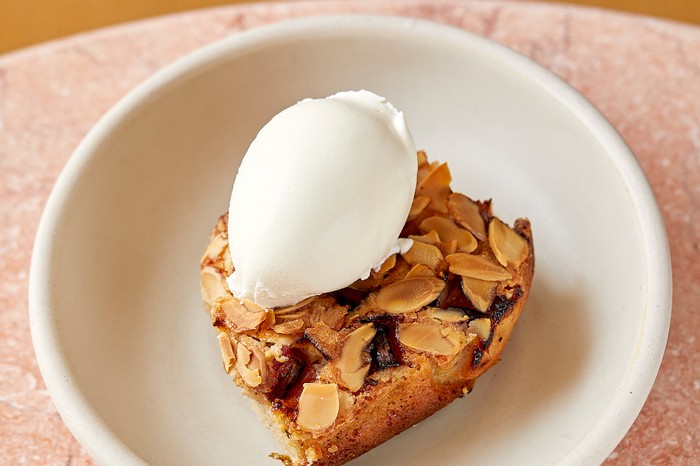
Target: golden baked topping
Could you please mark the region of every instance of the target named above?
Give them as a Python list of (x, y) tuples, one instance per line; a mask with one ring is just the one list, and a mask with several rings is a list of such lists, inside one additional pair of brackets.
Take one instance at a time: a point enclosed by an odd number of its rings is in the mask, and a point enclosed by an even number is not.
[(445, 257), (449, 264), (449, 271), (464, 277), (469, 277), (489, 281), (499, 281), (511, 279), (512, 275), (502, 267), (491, 259), (487, 257), (461, 253), (457, 253)]
[(432, 231), (436, 231), (441, 241), (448, 242), (457, 241), (457, 250), (460, 252), (469, 253), (475, 250), (477, 246), (477, 242), (473, 235), (468, 231), (456, 225), (453, 221), (448, 218), (437, 216), (433, 216), (422, 221), (420, 225), (420, 230), (424, 233)]
[(224, 233), (219, 234), (211, 240), (206, 249), (204, 254), (201, 259), (201, 264), (204, 264), (210, 261), (216, 261), (223, 252), (227, 248), (228, 244), (228, 239)]
[(200, 278), (200, 290), (204, 301), (211, 305), (216, 302), (220, 298), (230, 296), (230, 294), (224, 280), (215, 268), (207, 266), (201, 269)]
[(459, 350), (458, 340), (453, 329), (443, 329), (438, 325), (415, 323), (401, 325), (398, 338), (401, 343), (410, 348), (417, 350), (439, 355), (450, 355)]
[(439, 309), (435, 308), (430, 310), (429, 308), (430, 316), (436, 319), (447, 322), (463, 322), (468, 320), (470, 318), (465, 313), (460, 310), (456, 309)]
[(430, 268), (424, 265), (420, 264), (415, 264), (409, 271), (404, 278), (423, 277), (435, 277), (435, 272)]
[(407, 221), (411, 221), (418, 217), (428, 205), (430, 202), (430, 198), (423, 196), (418, 196), (413, 199), (411, 207), (408, 216)]
[(414, 241), (413, 245), (406, 253), (402, 254), (403, 258), (411, 265), (420, 264), (426, 265), (436, 271), (437, 269), (444, 258), (440, 250), (435, 246), (418, 241)]
[(280, 334), (294, 334), (303, 332), (304, 324), (304, 319), (298, 318), (293, 320), (289, 320), (280, 324), (274, 325), (272, 328), (273, 331)]
[(447, 199), (447, 208), (451, 216), (462, 226), (466, 228), (480, 240), (485, 240), (487, 236), (484, 221), (481, 215), (478, 205), (466, 196), (459, 193), (451, 193)]
[(238, 343), (236, 347), (236, 361), (235, 365), (236, 369), (246, 384), (252, 387), (255, 387), (261, 384), (266, 372), (266, 368), (264, 356), (260, 350), (253, 345), (250, 349), (242, 343)]
[(222, 358), (223, 365), (225, 370), (227, 374), (230, 373), (231, 368), (235, 362), (235, 356), (233, 350), (232, 343), (228, 335), (228, 334), (222, 332), (218, 334), (219, 346)]
[(339, 401), (338, 388), (336, 384), (311, 383), (305, 383), (299, 400), (298, 409), (298, 415), (296, 421), (300, 428), (311, 432), (323, 430), (333, 425), (338, 415), (339, 409)]
[(368, 344), (376, 334), (376, 330), (372, 324), (368, 323), (360, 327), (349, 334), (343, 347), (339, 361), (336, 365), (341, 372), (341, 378), (346, 388), (353, 392), (358, 390), (362, 387), (366, 375), (370, 368), (369, 364), (363, 364), (362, 354)]
[(268, 311), (255, 304), (254, 302), (247, 300), (239, 300), (235, 298), (231, 298), (221, 303), (221, 308), (229, 321), (236, 331), (248, 331), (257, 329), (260, 324), (267, 319)]
[(376, 272), (372, 272), (380, 276), (384, 274), (393, 268), (396, 264), (396, 254), (393, 254), (387, 258)]
[(405, 313), (418, 310), (435, 300), (445, 288), (445, 282), (435, 277), (413, 277), (404, 279), (386, 286), (378, 291), (376, 297), (376, 304), (379, 309), (391, 313)]
[(230, 276), (234, 270), (234, 268), (228, 245), (225, 248), (221, 257), (222, 258), (223, 268), (226, 276)]
[(481, 312), (486, 312), (489, 308), (495, 296), (495, 293), (498, 282), (494, 281), (487, 281), (469, 277), (463, 276), (461, 280), (463, 292), (469, 299), (472, 304)]
[(489, 318), (479, 318), (469, 322), (468, 329), (469, 333), (473, 333), (477, 335), (481, 339), (486, 341), (489, 337), (491, 332), (491, 322)]
[(488, 237), (490, 246), (498, 262), (505, 267), (510, 264), (518, 265), (524, 260), (527, 255), (527, 241), (512, 229), (496, 218), (493, 218), (489, 224)]
[(451, 182), (451, 175), (447, 164), (443, 163), (433, 170), (428, 173), (418, 184), (416, 191), (416, 196), (424, 196), (430, 198), (430, 207), (439, 212), (443, 213), (447, 213), (447, 209), (446, 200), (451, 191), (449, 186)]
[(441, 239), (436, 231), (433, 230), (423, 235), (409, 235), (409, 239), (411, 239), (415, 241), (419, 241), (424, 243), (436, 246), (440, 243)]

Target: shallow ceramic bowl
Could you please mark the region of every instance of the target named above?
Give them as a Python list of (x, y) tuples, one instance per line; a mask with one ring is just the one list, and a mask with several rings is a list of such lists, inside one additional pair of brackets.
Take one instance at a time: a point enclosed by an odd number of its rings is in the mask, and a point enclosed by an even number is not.
[(418, 146), (427, 150), (431, 158), (450, 162), (455, 189), (477, 198), (494, 198), (495, 212), (507, 220), (527, 215), (533, 223), (537, 262), (531, 297), (501, 362), (481, 378), (471, 394), (354, 462), (358, 465), (491, 464), (497, 465), (594, 464), (604, 459), (623, 436), (641, 409), (659, 367), (670, 320), (670, 268), (666, 235), (652, 193), (632, 154), (604, 118), (583, 98), (551, 74), (513, 51), (462, 31), (409, 19), (377, 17), (325, 17), (281, 24), (235, 35), (186, 57), (143, 83), (104, 117), (79, 147), (56, 184), (42, 220), (32, 262), (30, 304), (33, 339), (44, 379), (65, 422), (85, 448), (102, 464), (275, 464), (266, 454), (280, 450), (222, 369), (214, 330), (200, 303), (198, 262), (217, 217), (225, 211), (237, 166), (258, 129), (279, 111), (305, 97), (323, 97), (341, 90), (365, 88), (385, 96), (406, 114)]

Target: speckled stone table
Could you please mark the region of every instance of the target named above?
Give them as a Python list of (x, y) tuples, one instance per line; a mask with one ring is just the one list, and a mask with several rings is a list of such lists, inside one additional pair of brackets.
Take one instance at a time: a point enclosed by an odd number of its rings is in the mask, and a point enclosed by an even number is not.
[(411, 16), (446, 23), (490, 37), (521, 52), (557, 73), (590, 99), (623, 135), (642, 165), (661, 206), (670, 240), (674, 277), (673, 316), (667, 349), (657, 380), (649, 398), (629, 433), (606, 461), (611, 465), (688, 465), (700, 462), (700, 338), (700, 213), (700, 28), (606, 11), (532, 3), (488, 1), (442, 2), (354, 2), (268, 3), (206, 10), (129, 24), (42, 45), (0, 57), (0, 464), (94, 464), (61, 422), (41, 379), (31, 344), (27, 310), (27, 279), (32, 245), (40, 215), (54, 181), (80, 139), (110, 106), (153, 72), (187, 52), (222, 37), (255, 26), (301, 16), (361, 12)]

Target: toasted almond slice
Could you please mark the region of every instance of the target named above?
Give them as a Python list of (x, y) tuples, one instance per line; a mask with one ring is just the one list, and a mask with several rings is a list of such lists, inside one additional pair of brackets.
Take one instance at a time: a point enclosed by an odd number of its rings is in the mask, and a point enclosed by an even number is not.
[(219, 342), (219, 346), (221, 354), (223, 365), (226, 373), (228, 374), (233, 366), (235, 362), (235, 356), (233, 351), (232, 343), (227, 333), (220, 332), (217, 337)]
[(456, 352), (459, 347), (443, 335), (442, 328), (438, 325), (415, 323), (401, 325), (398, 338), (401, 343), (410, 348), (435, 354), (442, 355), (450, 355)]
[(254, 302), (247, 300), (239, 300), (235, 297), (221, 303), (221, 308), (225, 314), (237, 331), (245, 331), (254, 330), (258, 328), (262, 322), (266, 320), (268, 311), (255, 304)]
[(355, 400), (355, 396), (346, 390), (338, 389), (339, 401), (339, 416), (344, 416), (345, 414), (349, 414)]
[(234, 269), (233, 263), (232, 260), (230, 253), (229, 247), (227, 246), (224, 250), (222, 258), (224, 271), (225, 272), (227, 276), (229, 276), (233, 273)]
[(485, 340), (489, 338), (491, 331), (491, 322), (489, 318), (481, 318), (470, 321), (468, 327), (468, 332), (476, 334), (480, 339)]
[(376, 304), (379, 309), (391, 313), (405, 313), (418, 310), (435, 300), (443, 290), (445, 286), (445, 282), (439, 278), (433, 277), (413, 277), (393, 283), (379, 290), (376, 296)]
[(459, 193), (451, 193), (447, 199), (447, 208), (453, 218), (461, 225), (466, 228), (480, 240), (485, 240), (487, 236), (484, 221), (481, 215), (478, 205), (466, 196)]
[(519, 265), (525, 258), (527, 254), (527, 241), (512, 229), (497, 218), (493, 218), (489, 224), (488, 237), (490, 246), (496, 258), (504, 267), (510, 264)]
[(425, 151), (421, 150), (417, 151), (417, 165), (419, 168), (428, 165), (427, 156), (425, 152)]
[(312, 296), (301, 301), (295, 304), (290, 306), (280, 307), (274, 309), (274, 313), (279, 316), (292, 313), (303, 307), (307, 305), (317, 298), (317, 296)]
[(272, 328), (273, 331), (280, 334), (291, 334), (302, 333), (304, 326), (304, 319), (298, 318), (293, 320), (287, 321), (280, 324), (274, 325)]
[(430, 198), (423, 196), (418, 196), (413, 199), (412, 204), (406, 221), (411, 221), (418, 217), (428, 205), (430, 202)]
[(219, 298), (223, 298), (230, 295), (226, 284), (223, 278), (215, 268), (211, 267), (203, 267), (200, 273), (200, 289), (203, 300), (210, 304), (215, 303)]
[(409, 235), (409, 239), (411, 239), (415, 241), (419, 241), (424, 243), (437, 246), (440, 242), (440, 238), (437, 232), (432, 230), (424, 235)]
[(470, 318), (465, 313), (459, 310), (455, 309), (434, 309), (430, 314), (431, 317), (442, 321), (455, 323), (456, 322), (463, 322), (468, 320)]
[(435, 277), (435, 272), (428, 267), (422, 264), (415, 264), (411, 269), (404, 278), (409, 279), (407, 278), (420, 277)]
[(511, 274), (498, 264), (489, 258), (481, 256), (477, 256), (469, 254), (457, 253), (445, 257), (449, 264), (449, 271), (459, 275), (489, 281), (500, 281), (512, 278)]
[(376, 330), (373, 324), (369, 323), (360, 327), (349, 334), (344, 344), (337, 366), (341, 372), (341, 378), (346, 388), (353, 392), (359, 390), (363, 385), (365, 376), (369, 370), (369, 364), (363, 366), (362, 353), (368, 344), (376, 334)]
[(396, 254), (393, 254), (387, 258), (376, 271), (374, 271), (377, 275), (381, 276), (383, 275), (393, 268), (396, 264)]
[(228, 245), (228, 240), (224, 234), (221, 233), (212, 239), (206, 249), (204, 254), (201, 259), (200, 263), (203, 264), (209, 261), (215, 261), (224, 251), (224, 250)]
[(450, 193), (451, 174), (445, 162), (429, 173), (420, 182), (417, 187), (416, 196), (424, 196), (430, 198), (430, 206), (435, 210), (442, 213), (448, 213), (446, 203), (447, 197)]
[(444, 258), (441, 252), (437, 247), (418, 241), (414, 241), (412, 247), (406, 252), (402, 254), (403, 258), (411, 265), (420, 264), (426, 265), (435, 270), (437, 269)]
[(417, 172), (417, 186), (421, 184), (424, 179), (433, 171), (439, 166), (439, 162), (435, 161), (433, 162), (424, 164), (419, 166)]
[(459, 349), (461, 345), (463, 333), (459, 332), (452, 327), (441, 328), (441, 333), (444, 338), (449, 342), (457, 349)]
[(338, 416), (339, 408), (339, 401), (338, 388), (336, 384), (311, 383), (304, 383), (303, 388), (298, 405), (298, 415), (296, 421), (299, 426), (304, 430), (313, 432), (322, 430), (332, 426)]
[(347, 287), (359, 291), (367, 291), (381, 283), (381, 279), (382, 277), (377, 274), (370, 274), (369, 278), (362, 280), (357, 280)]
[(253, 352), (246, 346), (242, 343), (238, 343), (236, 347), (236, 361), (235, 366), (238, 372), (246, 384), (252, 387), (256, 387), (262, 383), (263, 378), (262, 371), (264, 371), (264, 355), (262, 358), (253, 356)]
[(469, 253), (475, 250), (477, 246), (477, 242), (473, 235), (468, 231), (460, 227), (449, 218), (437, 216), (433, 216), (425, 219), (420, 223), (420, 231), (424, 233), (435, 230), (439, 236), (440, 240), (444, 242), (457, 241), (457, 249), (461, 252)]
[(370, 364), (368, 364), (354, 372), (350, 373), (341, 372), (341, 379), (345, 387), (352, 392), (355, 392), (360, 389), (363, 385), (370, 368)]
[(451, 241), (447, 242), (442, 242), (439, 246), (440, 249), (444, 256), (450, 255), (455, 253), (458, 252), (458, 243), (455, 239)]
[(494, 281), (487, 281), (469, 277), (462, 276), (462, 289), (464, 293), (473, 305), (481, 312), (486, 312), (489, 308), (495, 296), (495, 291), (498, 283)]

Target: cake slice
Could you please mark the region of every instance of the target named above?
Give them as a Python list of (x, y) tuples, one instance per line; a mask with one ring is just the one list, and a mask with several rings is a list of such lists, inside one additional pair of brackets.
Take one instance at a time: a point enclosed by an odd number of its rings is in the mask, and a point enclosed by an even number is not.
[(306, 299), (292, 306), (268, 309), (232, 295), (225, 280), (235, 269), (229, 254), (226, 214), (219, 219), (201, 262), (201, 292), (217, 333), (224, 369), (251, 399), (286, 448), (286, 455), (272, 454), (290, 465), (338, 465), (348, 462), (422, 420), (471, 390), (477, 378), (498, 361), (529, 295), (534, 266), (533, 246), (529, 220), (518, 218), (512, 228), (493, 215), (490, 201), (475, 201), (450, 189), (451, 176), (447, 164), (429, 163), (424, 153), (419, 151), (417, 185), (411, 210), (400, 237), (414, 240), (411, 248), (405, 253), (392, 255), (370, 276), (342, 289)]

